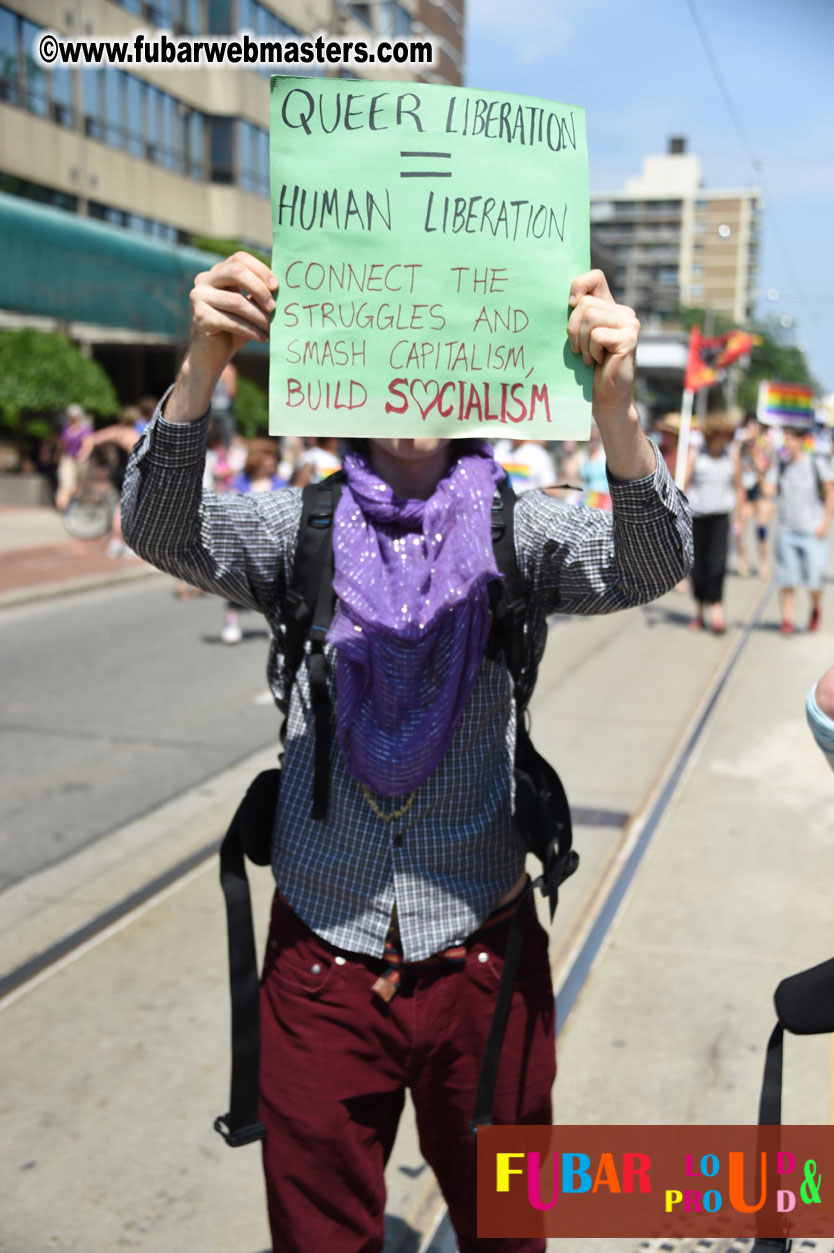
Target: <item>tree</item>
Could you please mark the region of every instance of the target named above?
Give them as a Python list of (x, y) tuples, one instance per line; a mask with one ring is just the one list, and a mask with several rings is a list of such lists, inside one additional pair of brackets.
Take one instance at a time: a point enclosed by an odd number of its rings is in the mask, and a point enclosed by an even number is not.
[(71, 403), (80, 403), (89, 413), (104, 417), (114, 416), (118, 411), (118, 399), (112, 383), (99, 363), (85, 357), (77, 346), (60, 334), (25, 329), (0, 332), (0, 421), (11, 429), (20, 444), (26, 436), (41, 440), (50, 434), (52, 416)]
[(258, 385), (239, 373), (237, 380), (237, 391), (235, 401), (235, 418), (237, 427), (246, 438), (253, 438), (261, 434), (266, 434), (268, 429), (268, 403), (266, 393)]
[(819, 392), (819, 385), (813, 376), (802, 350), (792, 341), (788, 332), (775, 320), (757, 323), (753, 329), (762, 342), (754, 348), (750, 366), (739, 386), (738, 403), (744, 411), (755, 411), (761, 381), (770, 379), (788, 383), (807, 384)]
[(207, 236), (194, 236), (191, 241), (191, 246), (199, 250), (216, 254), (221, 257), (227, 257), (238, 251), (245, 251), (256, 257), (269, 267), (271, 266), (271, 260), (264, 252), (236, 241)]

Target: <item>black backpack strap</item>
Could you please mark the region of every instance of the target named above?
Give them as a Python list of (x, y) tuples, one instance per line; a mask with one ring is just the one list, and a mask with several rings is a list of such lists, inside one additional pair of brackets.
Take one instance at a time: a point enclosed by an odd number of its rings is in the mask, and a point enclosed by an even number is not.
[(229, 1112), (215, 1119), (214, 1127), (232, 1148), (264, 1138), (265, 1128), (258, 1115), (260, 1042), (259, 981), (249, 886), (245, 864), (246, 855), (257, 865), (269, 865), (271, 840), (280, 786), (280, 770), (274, 769), (260, 773), (250, 786), (232, 820), (220, 849), (220, 880), (226, 907), (231, 1005), (232, 1061)]
[(514, 684), (516, 699), (526, 660), (526, 639), (524, 630), (527, 608), (527, 587), (517, 563), (514, 536), (514, 510), (517, 498), (507, 479), (494, 493), (492, 509), (492, 536), (494, 557), (503, 579), (490, 581), (489, 590), (492, 621), (490, 644), (502, 655)]
[(535, 885), (532, 881), (527, 884), (520, 897), (513, 915), (504, 955), (503, 966), (492, 1017), (482, 1060), (473, 1116), (470, 1125), (471, 1132), (476, 1133), (479, 1126), (492, 1125), (492, 1104), (501, 1050), (511, 1003), (512, 992), (522, 944), (526, 910), (530, 905), (530, 893)]
[(579, 857), (572, 847), (572, 824), (568, 801), (558, 773), (534, 747), (525, 722), (526, 708), (522, 684), (527, 658), (526, 622), (528, 590), (517, 561), (514, 534), (514, 511), (517, 498), (507, 480), (494, 494), (492, 512), (492, 535), (495, 560), (504, 579), (491, 581), (490, 592), (493, 621), (491, 641), (504, 660), (514, 684), (518, 720), (515, 761), (516, 795), (516, 823), (524, 835), (528, 847), (541, 861), (544, 873), (534, 882), (549, 900), (551, 922), (558, 902), (558, 887), (577, 869)]
[(490, 645), (503, 659), (513, 681), (518, 717), (515, 760), (516, 806), (515, 819), (528, 847), (542, 862), (542, 874), (528, 884), (518, 901), (507, 942), (502, 972), (481, 1067), (471, 1130), (475, 1132), (478, 1126), (491, 1125), (494, 1089), (523, 937), (524, 921), (532, 890), (538, 886), (548, 898), (551, 922), (558, 902), (558, 886), (578, 868), (579, 856), (572, 848), (572, 825), (568, 800), (556, 770), (535, 750), (524, 720), (525, 709), (521, 687), (527, 656), (526, 624), (528, 595), (526, 584), (518, 565), (514, 537), (514, 510), (517, 498), (507, 482), (495, 492), (492, 510), (492, 537), (496, 563), (504, 579), (490, 582), (492, 618)]
[(575, 872), (579, 864), (579, 856), (572, 846), (572, 821), (568, 799), (558, 774), (549, 762), (535, 749), (525, 725), (521, 723), (517, 729), (515, 768), (516, 794), (516, 824), (524, 836), (529, 850), (542, 862), (542, 874), (533, 882), (548, 900), (551, 923), (558, 904), (558, 891), (563, 882)]
[(782, 1023), (778, 1022), (772, 1032), (767, 1045), (762, 1086), (760, 1096), (758, 1123), (762, 1126), (781, 1126), (781, 1108), (784, 1028)]
[(331, 714), (324, 649), (325, 638), (333, 617), (333, 569), (332, 522), (345, 479), (341, 471), (319, 483), (304, 488), (302, 494), (302, 513), (291, 584), (286, 597), (287, 609), (285, 627), (285, 674), (288, 695), (303, 657), (305, 642), (309, 634), (311, 642), (310, 671), (310, 691), (314, 722), (314, 775), (312, 815), (315, 820), (327, 817), (329, 798)]
[[(796, 1035), (822, 1034), (834, 1032), (834, 959), (828, 959), (818, 965), (782, 980), (776, 989), (774, 1000), (778, 1020), (768, 1040), (760, 1098), (758, 1122), (760, 1126), (780, 1126), (782, 1119), (782, 1100), (783, 1042), (785, 1029)], [(791, 1247), (790, 1239), (777, 1237), (768, 1239), (760, 1238), (754, 1244), (752, 1253), (767, 1253), (768, 1249), (786, 1253)]]
[(834, 957), (813, 967), (782, 980), (775, 991), (774, 1000), (778, 1021), (768, 1041), (759, 1108), (759, 1125), (781, 1125), (783, 1038), (785, 1029), (796, 1035), (824, 1034), (834, 1032)]

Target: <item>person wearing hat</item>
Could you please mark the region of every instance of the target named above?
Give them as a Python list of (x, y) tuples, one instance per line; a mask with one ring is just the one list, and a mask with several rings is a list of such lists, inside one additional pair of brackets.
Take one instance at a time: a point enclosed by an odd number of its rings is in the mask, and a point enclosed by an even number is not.
[(807, 587), (811, 603), (808, 631), (816, 631), (821, 624), (822, 592), (827, 568), (828, 546), (827, 536), (834, 506), (834, 471), (829, 458), (806, 452), (805, 444), (810, 432), (809, 427), (789, 426), (783, 430), (783, 460), (771, 467), (766, 480), (766, 492), (779, 501), (775, 541), (776, 575), (780, 590), (781, 614), (780, 632), (787, 637), (795, 632), (795, 588), (801, 584)]
[[(269, 680), (288, 721), (272, 847), (276, 893), (261, 989), (261, 1108), (268, 1207), (274, 1248), (287, 1252), (379, 1253), (384, 1244), (385, 1172), (407, 1089), (412, 1093), (422, 1150), (444, 1193), (461, 1252), (544, 1253), (543, 1237), (478, 1239), (475, 1140), (470, 1127), (480, 1066), (507, 944), (507, 917), (526, 888), (525, 849), (512, 824), (516, 702), (505, 666), (487, 657), (491, 582), (498, 577), (491, 535), (493, 492), (506, 479), (487, 440), (389, 436), (381, 404), (366, 416), (366, 440), (351, 442), (333, 528), (335, 614), (322, 651), (332, 705), (328, 813), (313, 819), (311, 801), (317, 746), (311, 703), (309, 648), (287, 692), (280, 644), (301, 519), (302, 492), (295, 488), (249, 495), (200, 493), (213, 384), (235, 352), (250, 341), (267, 342), (278, 277), (256, 258), (240, 252), (197, 277), (193, 291), (190, 342), (178, 377), (131, 456), (123, 499), (124, 532), (138, 552), (164, 570), (264, 613), (273, 632)], [(613, 511), (571, 506), (536, 489), (518, 497), (513, 516), (516, 556), (529, 590), (526, 683), (532, 687), (547, 635), (547, 613), (606, 613), (653, 600), (687, 574), (691, 555), (690, 509), (642, 430), (632, 398), (638, 323), (632, 309), (616, 304), (600, 270), (572, 281), (568, 325), (553, 325), (553, 337), (594, 367), (593, 408), (605, 449)], [(503, 1043), (493, 1112), (496, 1123), (549, 1124), (555, 1069), (554, 1004), (545, 933), (527, 904), (522, 952)]]
[(690, 626), (701, 631), (706, 625), (705, 613), (709, 613), (709, 626), (714, 634), (724, 634), (726, 627), (723, 606), (723, 587), (726, 570), (730, 519), (741, 491), (739, 463), (730, 450), (736, 424), (725, 414), (717, 413), (708, 416), (703, 425), (703, 447), (689, 450), (685, 487), (692, 511), (694, 554), (692, 581), (697, 611)]
[(57, 477), (58, 483), (55, 500), (56, 508), (64, 511), (78, 486), (82, 444), (93, 431), (93, 425), (82, 406), (77, 403), (72, 403), (66, 407), (60, 435), (61, 454), (58, 466)]
[(673, 478), (676, 471), (677, 454), (681, 423), (681, 415), (677, 412), (671, 412), (664, 415), (660, 420), (655, 423), (653, 430), (659, 437), (658, 446), (661, 454)]
[(748, 558), (746, 535), (748, 524), (755, 519), (759, 577), (766, 580), (769, 576), (767, 528), (773, 505), (764, 492), (764, 480), (771, 462), (763, 426), (754, 412), (746, 413), (736, 433), (736, 449), (740, 464), (741, 492), (736, 522), (736, 541), (738, 549), (739, 573), (745, 576), (751, 572)]

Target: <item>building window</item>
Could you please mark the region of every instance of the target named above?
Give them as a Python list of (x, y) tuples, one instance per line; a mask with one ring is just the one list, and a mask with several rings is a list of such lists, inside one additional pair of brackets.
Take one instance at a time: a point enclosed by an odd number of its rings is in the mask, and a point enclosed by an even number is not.
[(105, 143), (117, 148), (126, 147), (126, 114), (125, 101), (126, 91), (125, 74), (109, 66), (98, 72), (103, 76), (103, 123), (103, 138)]
[(43, 28), (17, 15), (4, 7), (0, 7), (0, 101), (24, 107), (33, 114), (69, 127), (74, 126), (74, 81), (73, 72), (62, 67), (48, 71), (34, 56), (33, 45)]
[(19, 87), (18, 18), (5, 8), (0, 8), (0, 100), (13, 104), (20, 104)]
[(169, 170), (181, 172), (184, 168), (184, 107), (172, 96), (164, 94), (163, 104), (164, 116), (164, 132), (167, 140), (165, 166)]
[(78, 200), (75, 196), (4, 173), (0, 172), (0, 191), (10, 195), (18, 196), (67, 211), (73, 212), (77, 211)]
[(187, 172), (190, 177), (200, 180), (204, 177), (204, 119), (201, 113), (191, 110), (186, 114), (185, 123)]
[(186, 235), (172, 225), (97, 202), (92, 201), (88, 203), (88, 217), (153, 238), (162, 240), (169, 243), (188, 242)]
[(369, 28), (373, 26), (371, 8), (371, 3), (348, 3), (345, 7), (347, 12), (358, 21)]
[[(257, 0), (239, 0), (238, 9), (238, 30), (251, 30), (258, 38), (275, 40), (294, 39), (300, 37), (301, 31), (273, 13)], [(256, 67), (259, 73), (267, 77), (274, 73), (296, 72), (298, 67), (287, 68), (281, 64), (273, 66), (260, 65)]]
[(88, 204), (88, 216), (97, 220), (108, 222), (110, 224), (125, 227), (127, 224), (128, 215), (123, 211), (95, 202), (90, 201)]
[(380, 33), (389, 38), (407, 38), (411, 33), (411, 17), (407, 10), (396, 0), (383, 0), (381, 11), (381, 29)]
[(127, 96), (127, 150), (131, 155), (141, 158), (146, 157), (145, 140), (147, 129), (147, 106), (148, 88), (147, 84), (133, 76), (127, 76), (126, 92)]
[(173, 30), (174, 32), (195, 35), (203, 33), (203, 0), (113, 0), (123, 9), (138, 16), (151, 25)]
[(26, 106), (29, 111), (44, 118), (49, 113), (48, 94), (48, 79), (47, 72), (35, 58), (33, 54), (33, 43), (42, 28), (24, 19), (22, 23), (22, 32), (25, 69), (26, 95)]
[(216, 35), (224, 35), (232, 33), (233, 29), (232, 20), (232, 5), (231, 0), (207, 0), (207, 25), (208, 33)]
[(182, 7), (184, 28), (187, 34), (198, 35), (204, 33), (203, 10), (202, 0), (183, 0)]
[(241, 120), (238, 124), (238, 145), (239, 185), (243, 189), (265, 196), (269, 196), (269, 135), (266, 130)]
[(145, 14), (146, 20), (155, 26), (170, 29), (174, 28), (174, 8), (180, 6), (175, 6), (172, 0), (154, 0), (145, 4)]
[(103, 139), (103, 127), (101, 122), (102, 110), (100, 99), (103, 80), (101, 71), (85, 68), (82, 72), (82, 92), (85, 134), (89, 137), (95, 139)]
[(210, 180), (215, 183), (230, 184), (234, 183), (233, 138), (233, 118), (212, 117), (208, 120), (210, 131)]
[(59, 68), (51, 70), (51, 101), (50, 114), (54, 122), (66, 127), (73, 128), (75, 121), (74, 92), (74, 76), (73, 72), (64, 68)]

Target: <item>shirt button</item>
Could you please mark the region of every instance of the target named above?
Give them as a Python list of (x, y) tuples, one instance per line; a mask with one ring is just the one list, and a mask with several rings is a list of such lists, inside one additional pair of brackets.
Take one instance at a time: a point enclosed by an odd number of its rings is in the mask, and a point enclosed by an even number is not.
[(321, 973), (322, 968), (319, 963), (314, 963), (311, 967), (311, 972), (317, 975)]
[(488, 953), (482, 950), (478, 955), (478, 961), (482, 963), (486, 963), (489, 959)]
[(335, 964), (339, 965), (343, 965), (346, 963), (346, 959), (343, 956), (339, 955), (334, 958)]

